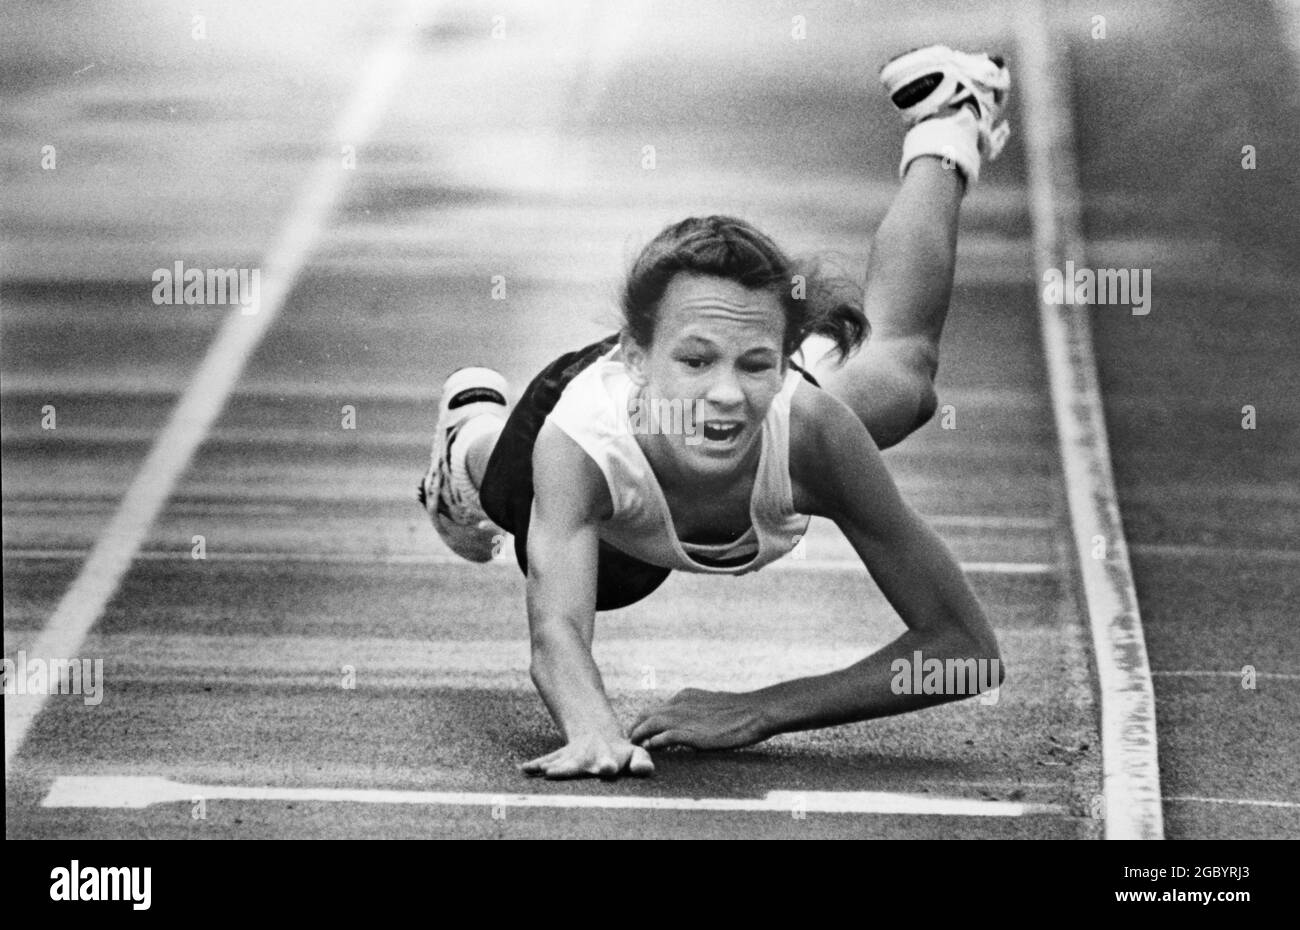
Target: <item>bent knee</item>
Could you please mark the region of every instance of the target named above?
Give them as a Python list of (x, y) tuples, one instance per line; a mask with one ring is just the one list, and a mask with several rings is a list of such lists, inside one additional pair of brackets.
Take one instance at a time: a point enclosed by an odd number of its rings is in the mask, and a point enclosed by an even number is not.
[(933, 417), (938, 409), (938, 396), (932, 378), (927, 377), (923, 382), (913, 385), (912, 389), (916, 406), (916, 411), (913, 424), (909, 430), (911, 432), (921, 427)]
[(881, 394), (887, 401), (876, 418), (867, 425), (879, 447), (886, 448), (896, 444), (928, 422), (937, 412), (939, 405), (934, 379), (937, 368), (937, 353), (930, 351), (929, 346), (909, 347), (891, 352), (884, 363), (877, 379)]
[(867, 349), (842, 367), (830, 366), (815, 369), (814, 373), (824, 388), (848, 404), (859, 417), (879, 447), (886, 448), (896, 444), (926, 423), (938, 410), (938, 399), (934, 384), (938, 361), (937, 345), (928, 340), (907, 338), (883, 340), (869, 343)]

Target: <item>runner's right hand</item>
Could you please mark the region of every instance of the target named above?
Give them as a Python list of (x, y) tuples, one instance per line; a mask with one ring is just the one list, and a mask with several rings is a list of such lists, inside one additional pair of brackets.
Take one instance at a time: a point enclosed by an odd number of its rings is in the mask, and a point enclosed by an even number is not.
[(653, 773), (654, 765), (648, 752), (621, 736), (613, 737), (593, 734), (574, 738), (560, 749), (525, 763), (520, 767), (525, 774), (553, 779), (592, 777), (612, 778), (625, 773), (645, 777)]

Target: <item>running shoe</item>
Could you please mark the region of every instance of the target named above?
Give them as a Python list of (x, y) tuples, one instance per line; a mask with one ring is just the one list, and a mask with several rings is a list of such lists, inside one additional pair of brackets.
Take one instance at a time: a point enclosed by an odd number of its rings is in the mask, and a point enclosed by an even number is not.
[(946, 115), (963, 106), (971, 110), (977, 120), (980, 152), (988, 162), (998, 157), (1010, 133), (1008, 122), (998, 122), (1007, 100), (1010, 86), (1010, 74), (1001, 56), (958, 52), (944, 45), (934, 45), (905, 52), (890, 61), (881, 69), (880, 80), (909, 128), (933, 117)]
[(417, 495), (441, 538), (457, 554), (472, 562), (488, 562), (500, 551), (500, 539), (506, 535), (483, 511), (478, 491), (469, 475), (464, 448), (457, 445), (458, 438), (468, 440), (482, 431), (499, 431), (501, 424), (479, 418), (494, 418), (504, 421), (507, 414), (507, 380), (498, 372), (489, 368), (471, 367), (457, 370), (444, 383), (429, 470), (419, 484)]

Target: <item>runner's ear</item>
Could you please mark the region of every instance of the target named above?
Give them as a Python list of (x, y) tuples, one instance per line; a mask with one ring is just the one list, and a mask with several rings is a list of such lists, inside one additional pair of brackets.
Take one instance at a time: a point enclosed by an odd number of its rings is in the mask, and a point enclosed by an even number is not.
[(620, 337), (620, 353), (630, 376), (633, 382), (640, 387), (647, 383), (648, 377), (645, 372), (646, 351), (625, 330)]

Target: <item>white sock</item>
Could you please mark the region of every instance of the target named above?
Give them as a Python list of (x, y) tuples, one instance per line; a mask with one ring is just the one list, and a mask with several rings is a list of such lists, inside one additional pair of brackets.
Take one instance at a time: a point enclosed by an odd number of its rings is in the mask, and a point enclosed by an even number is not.
[(968, 107), (963, 106), (951, 115), (934, 117), (918, 123), (905, 136), (899, 174), (901, 179), (912, 161), (921, 156), (934, 156), (943, 159), (945, 167), (953, 167), (960, 170), (969, 188), (978, 180), (980, 167), (978, 120)]
[(450, 453), (452, 477), (455, 488), (463, 494), (471, 487), (477, 493), (478, 485), (473, 480), (468, 464), (468, 451), (489, 436), (493, 444), (505, 425), (505, 418), (494, 413), (484, 412), (473, 416), (462, 423), (455, 437)]

